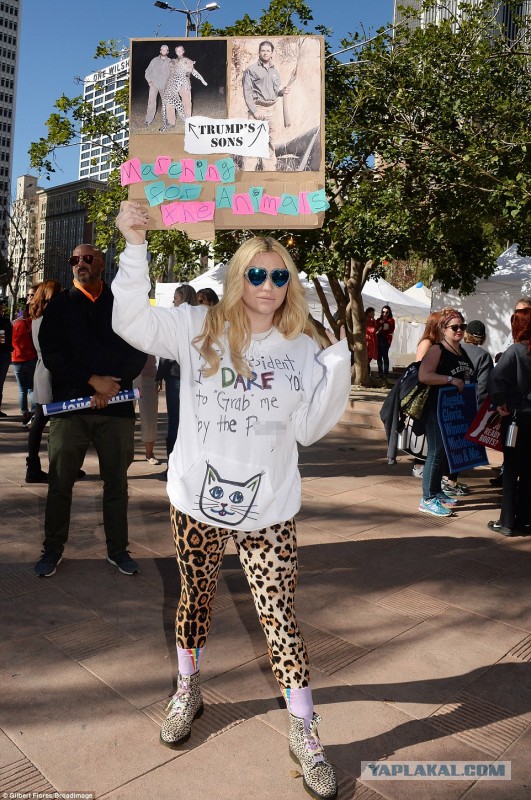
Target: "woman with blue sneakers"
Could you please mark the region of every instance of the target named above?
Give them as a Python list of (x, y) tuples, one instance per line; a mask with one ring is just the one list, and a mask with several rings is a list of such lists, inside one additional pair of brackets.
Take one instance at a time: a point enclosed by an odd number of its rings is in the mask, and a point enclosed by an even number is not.
[(419, 369), (419, 381), (431, 387), (423, 414), (428, 448), (428, 453), (422, 476), (422, 486), (423, 496), (419, 505), (419, 511), (440, 517), (452, 515), (452, 507), (456, 505), (457, 499), (441, 489), (441, 484), (444, 475), (448, 475), (448, 463), (437, 415), (438, 392), (441, 387), (454, 386), (461, 394), (466, 383), (470, 383), (473, 372), (473, 364), (461, 345), (467, 325), (461, 313), (451, 308), (446, 308), (441, 311), (439, 323), (439, 341), (431, 346), (422, 360)]

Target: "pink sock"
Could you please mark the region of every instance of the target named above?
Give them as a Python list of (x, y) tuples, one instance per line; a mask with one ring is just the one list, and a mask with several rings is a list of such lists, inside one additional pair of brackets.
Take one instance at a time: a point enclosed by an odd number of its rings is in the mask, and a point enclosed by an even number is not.
[(310, 686), (299, 688), (290, 688), (288, 687), (284, 689), (285, 697), (289, 712), (294, 716), (304, 719), (306, 728), (308, 728), (313, 717), (314, 708), (313, 704), (312, 693)]
[(204, 649), (205, 648), (191, 648), (183, 649), (177, 646), (178, 670), (181, 675), (188, 676), (193, 674), (199, 671), (201, 659)]

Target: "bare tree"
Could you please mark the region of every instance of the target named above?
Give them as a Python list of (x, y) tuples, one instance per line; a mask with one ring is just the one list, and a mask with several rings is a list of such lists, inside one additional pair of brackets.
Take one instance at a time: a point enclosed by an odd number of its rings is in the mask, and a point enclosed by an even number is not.
[(36, 214), (25, 199), (15, 199), (11, 203), (6, 199), (0, 202), (0, 209), (7, 228), (7, 236), (2, 237), (0, 257), (0, 284), (3, 288), (3, 293), (11, 297), (14, 309), (18, 301), (25, 296), (28, 280), (38, 272), (41, 265), (41, 256), (31, 245), (32, 240), (37, 241), (33, 233), (32, 227), (35, 223), (31, 220)]

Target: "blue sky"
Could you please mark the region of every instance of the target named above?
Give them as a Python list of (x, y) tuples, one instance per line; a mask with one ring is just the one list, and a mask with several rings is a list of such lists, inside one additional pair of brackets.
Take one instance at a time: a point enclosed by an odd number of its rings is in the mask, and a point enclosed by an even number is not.
[[(98, 41), (112, 38), (119, 39), (127, 47), (130, 38), (184, 35), (185, 15), (155, 8), (152, 0), (32, 0), (22, 0), (19, 65), (15, 127), (15, 143), (12, 179), (14, 188), (16, 177), (29, 172), (29, 157), (27, 153), (30, 143), (46, 135), (45, 121), (52, 112), (55, 100), (63, 94), (74, 96), (82, 93), (82, 85), (75, 82), (75, 77), (83, 77), (105, 66), (105, 62), (93, 58)], [(374, 30), (392, 20), (393, 0), (308, 0), (316, 24), (323, 24), (332, 29), (331, 43), (336, 48), (341, 37), (357, 30)], [(262, 9), (268, 6), (268, 0), (217, 0), (221, 8), (211, 13), (208, 20), (218, 27), (226, 26), (243, 16), (242, 8), (252, 18), (260, 15)], [(78, 147), (71, 147), (59, 151), (55, 172), (50, 181), (40, 180), (42, 187), (49, 187), (77, 179)], [(207, 0), (198, 7), (197, 0), (188, 0), (187, 5), (192, 9), (205, 6)], [(174, 0), (168, 4), (183, 8), (181, 0)]]

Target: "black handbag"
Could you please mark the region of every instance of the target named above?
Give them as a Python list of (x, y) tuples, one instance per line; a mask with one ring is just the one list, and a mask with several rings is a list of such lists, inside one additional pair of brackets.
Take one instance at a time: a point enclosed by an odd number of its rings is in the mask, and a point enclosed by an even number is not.
[(414, 420), (420, 420), (430, 393), (430, 387), (420, 382), (418, 377), (420, 362), (414, 362), (408, 368), (402, 377), (400, 384), (400, 411)]

